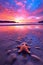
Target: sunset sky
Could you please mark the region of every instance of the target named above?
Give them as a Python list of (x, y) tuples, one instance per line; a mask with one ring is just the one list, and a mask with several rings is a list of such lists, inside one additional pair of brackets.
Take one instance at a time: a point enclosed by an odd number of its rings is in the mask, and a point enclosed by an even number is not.
[(18, 22), (36, 22), (42, 20), (43, 20), (43, 0), (0, 0), (0, 20), (10, 20), (11, 21), (12, 20)]

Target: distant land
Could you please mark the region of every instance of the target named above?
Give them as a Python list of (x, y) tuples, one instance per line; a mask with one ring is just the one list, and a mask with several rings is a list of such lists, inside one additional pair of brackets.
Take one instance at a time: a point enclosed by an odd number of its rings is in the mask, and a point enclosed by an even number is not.
[(43, 25), (43, 21), (36, 22), (32, 23), (31, 22), (27, 23), (18, 23), (14, 21), (0, 21), (0, 26), (22, 26), (33, 25)]
[(17, 23), (14, 21), (1, 21), (0, 19), (0, 23)]
[[(15, 21), (2, 21), (2, 20), (0, 20), (0, 23), (19, 23)], [(39, 21), (37, 23), (43, 23), (43, 21)], [(26, 24), (28, 24), (27, 22)], [(31, 23), (29, 22), (29, 23)], [(35, 22), (36, 23), (36, 22)]]
[(43, 23), (43, 21), (39, 21), (38, 23)]

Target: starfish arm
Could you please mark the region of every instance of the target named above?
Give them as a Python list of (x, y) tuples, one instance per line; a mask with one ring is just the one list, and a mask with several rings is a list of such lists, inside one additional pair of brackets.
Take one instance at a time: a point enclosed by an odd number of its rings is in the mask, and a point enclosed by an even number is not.
[(26, 52), (30, 54), (30, 52), (26, 47), (25, 51), (26, 49)]
[(22, 52), (24, 50), (23, 46), (21, 46), (19, 51), (17, 52)]
[(23, 49), (22, 46), (18, 52), (22, 52)]

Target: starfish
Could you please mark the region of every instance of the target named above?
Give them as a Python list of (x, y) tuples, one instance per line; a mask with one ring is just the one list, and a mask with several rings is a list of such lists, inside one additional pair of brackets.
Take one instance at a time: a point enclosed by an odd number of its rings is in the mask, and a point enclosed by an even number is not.
[(18, 52), (19, 53), (21, 53), (23, 51), (28, 52), (26, 53), (30, 54), (30, 46), (28, 46), (26, 42), (24, 42), (20, 45), (16, 47), (20, 49)]

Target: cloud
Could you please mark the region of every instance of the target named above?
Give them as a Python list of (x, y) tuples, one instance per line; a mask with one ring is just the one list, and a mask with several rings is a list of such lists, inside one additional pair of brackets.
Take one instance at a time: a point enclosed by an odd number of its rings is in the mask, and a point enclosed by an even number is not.
[[(16, 18), (14, 17), (25, 17), (27, 20), (28, 16), (30, 19), (34, 19), (35, 17), (32, 16), (43, 16), (43, 0), (0, 0), (0, 19), (13, 20)], [(36, 19), (38, 19), (37, 17)], [(35, 6), (35, 4), (36, 4), (36, 5)], [(33, 5), (34, 5), (34, 6), (33, 7)], [(40, 6), (39, 7), (39, 5), (40, 5)], [(37, 6), (38, 6), (38, 7), (37, 8)], [(31, 17), (30, 18), (30, 16), (31, 16)]]

